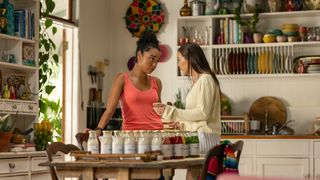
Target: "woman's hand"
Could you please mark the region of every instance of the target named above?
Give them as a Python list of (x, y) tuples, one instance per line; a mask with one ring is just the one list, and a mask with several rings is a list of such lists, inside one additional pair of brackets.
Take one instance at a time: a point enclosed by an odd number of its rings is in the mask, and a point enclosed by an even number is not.
[(184, 123), (180, 123), (179, 121), (171, 121), (169, 124), (169, 128), (171, 129), (180, 130), (184, 130)]
[(162, 115), (164, 112), (166, 105), (162, 103), (153, 103), (153, 108), (156, 113), (160, 116), (162, 116)]

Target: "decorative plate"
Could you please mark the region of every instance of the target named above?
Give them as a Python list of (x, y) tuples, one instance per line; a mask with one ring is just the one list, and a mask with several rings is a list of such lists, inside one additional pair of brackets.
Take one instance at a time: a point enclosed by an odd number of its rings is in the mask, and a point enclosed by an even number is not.
[(161, 27), (164, 23), (164, 13), (161, 7), (161, 4), (156, 0), (134, 0), (131, 4), (127, 10), (125, 18), (127, 28), (132, 35), (136, 37), (140, 37), (143, 31), (154, 31), (152, 32), (156, 33), (159, 31)]

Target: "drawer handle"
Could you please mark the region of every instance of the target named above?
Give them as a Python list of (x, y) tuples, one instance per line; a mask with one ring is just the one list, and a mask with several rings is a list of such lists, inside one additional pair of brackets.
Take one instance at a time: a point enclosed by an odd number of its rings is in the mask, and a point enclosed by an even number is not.
[(33, 106), (32, 105), (28, 105), (29, 110), (33, 110)]
[(9, 163), (9, 167), (10, 169), (14, 169), (15, 167), (15, 163)]
[(12, 107), (12, 109), (17, 109), (17, 105), (15, 104), (13, 104)]

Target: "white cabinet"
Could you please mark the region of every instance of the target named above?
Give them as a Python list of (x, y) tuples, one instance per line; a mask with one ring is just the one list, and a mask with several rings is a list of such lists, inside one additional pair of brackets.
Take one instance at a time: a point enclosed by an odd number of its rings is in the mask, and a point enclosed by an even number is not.
[(253, 174), (253, 162), (252, 158), (242, 157), (240, 159), (239, 166), (239, 170), (240, 176), (249, 176)]
[(320, 179), (320, 158), (315, 158), (314, 161), (314, 167), (315, 175), (314, 173), (315, 178)]
[(257, 161), (257, 168), (256, 175), (266, 177), (303, 177), (308, 178), (310, 177), (309, 170), (309, 158), (257, 158), (256, 163)]
[[(11, 153), (0, 153), (0, 180), (4, 179), (15, 180), (26, 180), (43, 179), (47, 178), (50, 179), (50, 175), (49, 171), (47, 167), (42, 167), (38, 165), (39, 163), (48, 161), (48, 157), (47, 159), (45, 152), (29, 152), (13, 153), (9, 152)], [(63, 158), (61, 157), (63, 156), (55, 156), (54, 160)]]

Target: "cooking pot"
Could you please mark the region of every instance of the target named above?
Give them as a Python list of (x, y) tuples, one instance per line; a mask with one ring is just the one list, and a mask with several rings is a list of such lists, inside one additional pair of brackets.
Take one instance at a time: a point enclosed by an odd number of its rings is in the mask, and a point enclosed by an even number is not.
[(190, 2), (192, 11), (192, 16), (195, 16), (204, 15), (205, 6), (205, 2), (198, 0), (194, 0)]

